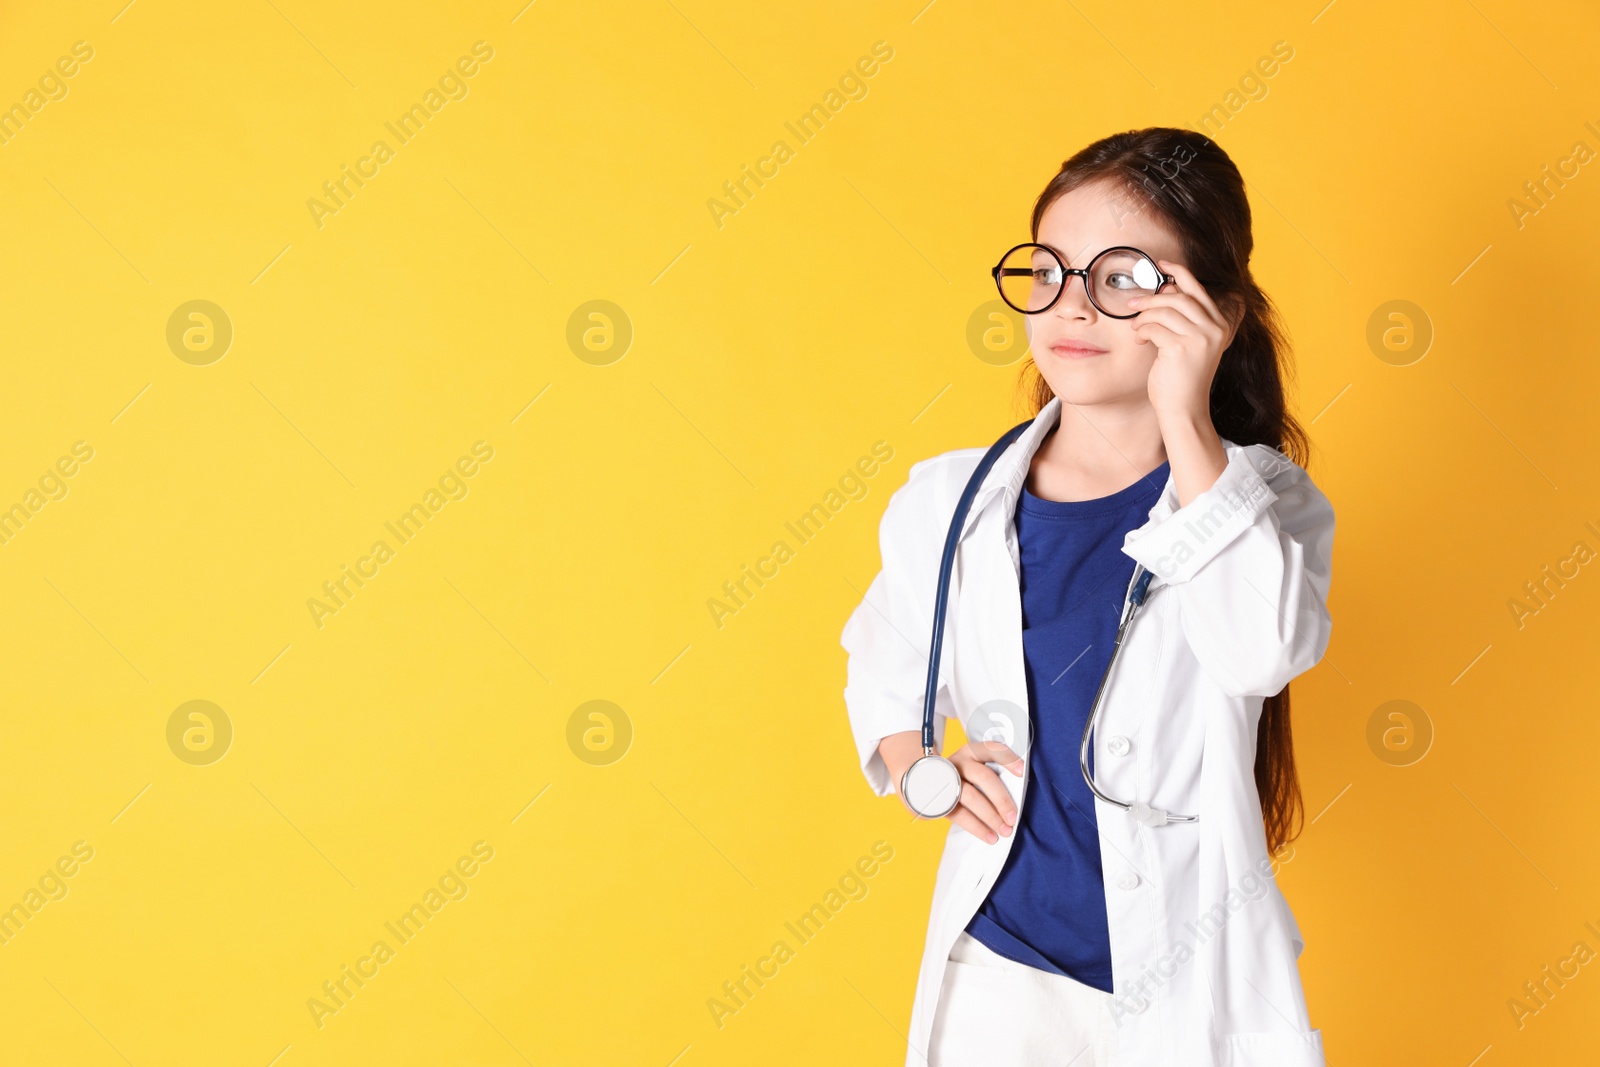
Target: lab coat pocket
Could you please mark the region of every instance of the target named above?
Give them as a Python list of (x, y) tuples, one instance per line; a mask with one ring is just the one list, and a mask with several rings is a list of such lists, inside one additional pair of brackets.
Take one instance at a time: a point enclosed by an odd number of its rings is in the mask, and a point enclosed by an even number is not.
[(1229, 1035), (1224, 1040), (1219, 1067), (1325, 1067), (1320, 1028), (1304, 1032), (1288, 1031), (1254, 1032)]
[(1003, 968), (957, 960), (953, 956), (947, 962), (942, 987), (931, 1029), (929, 1052), (925, 1062), (931, 1067), (976, 1067), (997, 1062), (1030, 1063), (1020, 1044), (1027, 1027), (1004, 1027), (1003, 1022), (1029, 1006), (1021, 999), (1026, 990), (1012, 973)]

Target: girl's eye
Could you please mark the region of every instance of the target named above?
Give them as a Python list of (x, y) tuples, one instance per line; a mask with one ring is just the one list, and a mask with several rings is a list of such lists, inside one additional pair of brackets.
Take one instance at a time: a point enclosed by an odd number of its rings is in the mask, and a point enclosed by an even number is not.
[(1136, 288), (1140, 288), (1130, 274), (1119, 272), (1115, 272), (1107, 276), (1106, 280), (1108, 285), (1113, 289)]

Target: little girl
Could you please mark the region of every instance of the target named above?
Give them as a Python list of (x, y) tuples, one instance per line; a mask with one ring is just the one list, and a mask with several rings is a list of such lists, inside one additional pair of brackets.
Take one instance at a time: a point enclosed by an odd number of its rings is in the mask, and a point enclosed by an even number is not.
[[(931, 1067), (1035, 1065), (1322, 1067), (1320, 1031), (1310, 1027), (1296, 962), (1304, 940), (1272, 875), (1301, 808), (1290, 733), (1288, 681), (1320, 661), (1328, 643), (1333, 508), (1303, 470), (1307, 436), (1286, 409), (1282, 378), (1288, 355), (1272, 304), (1250, 275), (1251, 217), (1240, 172), (1218, 145), (1190, 130), (1153, 128), (1107, 136), (1068, 159), (1033, 206), (1031, 241), (1009, 250), (993, 271), (1002, 296), (1028, 323), (1033, 417), (976, 486), (952, 570), (937, 696), (939, 744), (947, 718), (959, 719), (970, 742), (953, 754), (950, 825), (933, 901), (906, 1062)], [(969, 447), (916, 463), (881, 521), (883, 568), (842, 633), (849, 660), (845, 697), (863, 771), (876, 794), (902, 791), (905, 772), (925, 752), (920, 726), (940, 559), (955, 506), (986, 449)]]

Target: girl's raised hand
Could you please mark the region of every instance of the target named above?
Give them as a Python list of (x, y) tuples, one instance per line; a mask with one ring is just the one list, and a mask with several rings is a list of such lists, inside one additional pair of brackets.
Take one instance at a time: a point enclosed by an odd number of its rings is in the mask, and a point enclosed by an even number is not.
[(1149, 397), (1158, 414), (1204, 416), (1209, 419), (1209, 400), (1211, 385), (1221, 357), (1232, 340), (1244, 310), (1241, 304), (1232, 317), (1225, 315), (1188, 268), (1172, 261), (1156, 260), (1160, 269), (1177, 279), (1176, 285), (1150, 296), (1129, 299), (1129, 307), (1139, 312), (1131, 329), (1143, 341), (1157, 345), (1157, 357), (1148, 379)]

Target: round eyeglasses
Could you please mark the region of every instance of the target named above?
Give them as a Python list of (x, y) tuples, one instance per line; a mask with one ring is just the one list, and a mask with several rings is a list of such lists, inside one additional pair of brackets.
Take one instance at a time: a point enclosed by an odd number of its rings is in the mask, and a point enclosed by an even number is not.
[(1003, 299), (1009, 306), (1025, 314), (1040, 314), (1056, 305), (1064, 290), (1067, 276), (1081, 276), (1089, 300), (1099, 312), (1111, 318), (1126, 319), (1139, 314), (1126, 303), (1130, 298), (1154, 295), (1165, 285), (1177, 283), (1173, 276), (1160, 270), (1152, 257), (1132, 246), (1113, 246), (1102, 251), (1083, 269), (1067, 268), (1052, 248), (1038, 243), (1023, 243), (1009, 250), (992, 272)]

